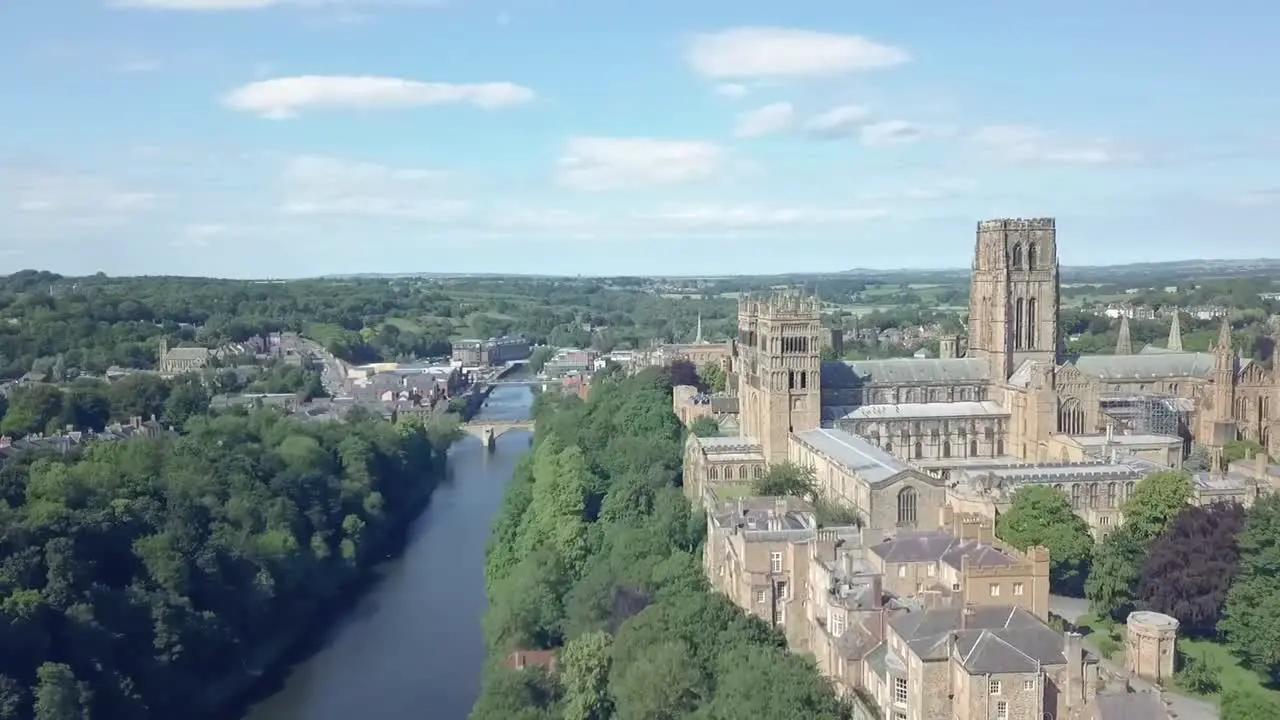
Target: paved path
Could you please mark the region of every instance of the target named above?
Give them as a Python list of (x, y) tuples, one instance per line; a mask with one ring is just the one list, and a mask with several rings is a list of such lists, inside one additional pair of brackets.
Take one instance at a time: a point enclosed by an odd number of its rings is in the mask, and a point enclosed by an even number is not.
[[(1161, 695), (1173, 718), (1180, 720), (1220, 720), (1220, 713), (1217, 704), (1164, 691)], [(1087, 600), (1055, 595), (1050, 596), (1050, 611), (1072, 623), (1077, 623), (1080, 617), (1088, 612), (1088, 604)], [(1083, 641), (1084, 646), (1099, 657), (1100, 662), (1106, 669), (1119, 674), (1128, 674), (1123, 668), (1103, 658), (1090, 637), (1086, 636)], [(1131, 686), (1136, 690), (1156, 689), (1152, 684), (1133, 676), (1130, 680)]]

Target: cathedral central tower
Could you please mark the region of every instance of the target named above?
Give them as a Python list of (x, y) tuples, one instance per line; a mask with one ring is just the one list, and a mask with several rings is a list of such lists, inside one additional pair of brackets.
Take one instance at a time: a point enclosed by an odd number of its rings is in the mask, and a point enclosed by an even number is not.
[(1026, 359), (1057, 364), (1059, 344), (1059, 270), (1057, 254), (1055, 220), (1051, 218), (1033, 219), (998, 219), (978, 222), (970, 294), (968, 356), (986, 360), (993, 380), (1005, 381)]

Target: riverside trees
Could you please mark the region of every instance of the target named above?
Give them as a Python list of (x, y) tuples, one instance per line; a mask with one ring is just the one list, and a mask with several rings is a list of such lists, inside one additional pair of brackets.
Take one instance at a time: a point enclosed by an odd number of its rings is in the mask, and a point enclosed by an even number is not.
[[(541, 395), (536, 410), (538, 431), (534, 451), (517, 469), (495, 524), (486, 568), (491, 608), (484, 623), (492, 658), (483, 691), (471, 716), (476, 720), (571, 718), (575, 720), (646, 720), (689, 716), (712, 718), (847, 718), (847, 711), (809, 661), (788, 652), (780, 634), (759, 620), (748, 617), (723, 596), (709, 592), (700, 565), (705, 522), (678, 490), (683, 431), (670, 409), (670, 377), (653, 369), (630, 378), (607, 376), (597, 380), (590, 401)], [(555, 677), (536, 670), (511, 671), (500, 663), (514, 649), (560, 649), (560, 675)]]
[(426, 427), (367, 420), (350, 424), (301, 423), (270, 411), (191, 420), (186, 435), (91, 445), (81, 458), (43, 458), (31, 463), (8, 461), (0, 480), (0, 716), (22, 720), (201, 717), (272, 656), (280, 644), (363, 567), (400, 513), (422, 501), (441, 475), (448, 437), (432, 438)]

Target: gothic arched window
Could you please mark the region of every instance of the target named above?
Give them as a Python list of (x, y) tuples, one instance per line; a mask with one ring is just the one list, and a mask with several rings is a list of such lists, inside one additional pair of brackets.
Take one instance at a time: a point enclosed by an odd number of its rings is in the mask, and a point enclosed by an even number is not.
[(975, 438), (970, 440), (969, 445), (969, 457), (977, 457), (979, 453), (978, 446), (978, 440)]
[(717, 467), (712, 466), (708, 468), (707, 475), (708, 480), (718, 480), (719, 473)]
[(748, 469), (745, 465), (739, 467), (739, 479), (744, 480), (748, 479)]
[(1015, 269), (1021, 269), (1023, 266), (1023, 248), (1021, 243), (1015, 243), (1012, 250), (1012, 267)]
[(1071, 499), (1071, 505), (1075, 508), (1080, 508), (1082, 505), (1083, 494), (1081, 485), (1077, 483), (1071, 485), (1070, 495)]
[(911, 487), (903, 488), (898, 494), (897, 499), (897, 524), (900, 526), (915, 526), (917, 523), (917, 494), (915, 489)]
[(915, 441), (913, 448), (913, 458), (919, 459), (923, 457), (922, 444), (920, 441)]
[(1037, 244), (1033, 241), (1027, 245), (1027, 269), (1035, 269), (1037, 265)]
[(1084, 413), (1079, 400), (1075, 398), (1067, 398), (1060, 407), (1058, 414), (1058, 431), (1065, 434), (1072, 435), (1084, 434)]
[(942, 458), (951, 458), (951, 444), (949, 440), (944, 440), (942, 447)]

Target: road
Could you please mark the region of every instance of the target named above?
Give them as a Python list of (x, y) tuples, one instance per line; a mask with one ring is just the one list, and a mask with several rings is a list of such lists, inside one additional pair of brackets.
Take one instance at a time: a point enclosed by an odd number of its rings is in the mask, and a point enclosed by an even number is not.
[[(1178, 720), (1220, 720), (1219, 708), (1213, 703), (1172, 693), (1162, 693), (1162, 698), (1174, 718)], [(1050, 595), (1050, 611), (1074, 624), (1088, 611), (1088, 601), (1081, 599), (1055, 595)], [(1083, 642), (1084, 646), (1099, 658), (1104, 667), (1115, 672), (1125, 673), (1124, 669), (1102, 658), (1101, 654), (1087, 635)], [(1153, 685), (1137, 678), (1132, 678), (1130, 683), (1135, 690), (1155, 689)]]
[(345, 395), (344, 381), (347, 375), (347, 368), (344, 362), (326, 351), (318, 342), (305, 338), (299, 338), (299, 344), (301, 350), (310, 354), (321, 361), (321, 373), (322, 385), (330, 397), (339, 397)]

